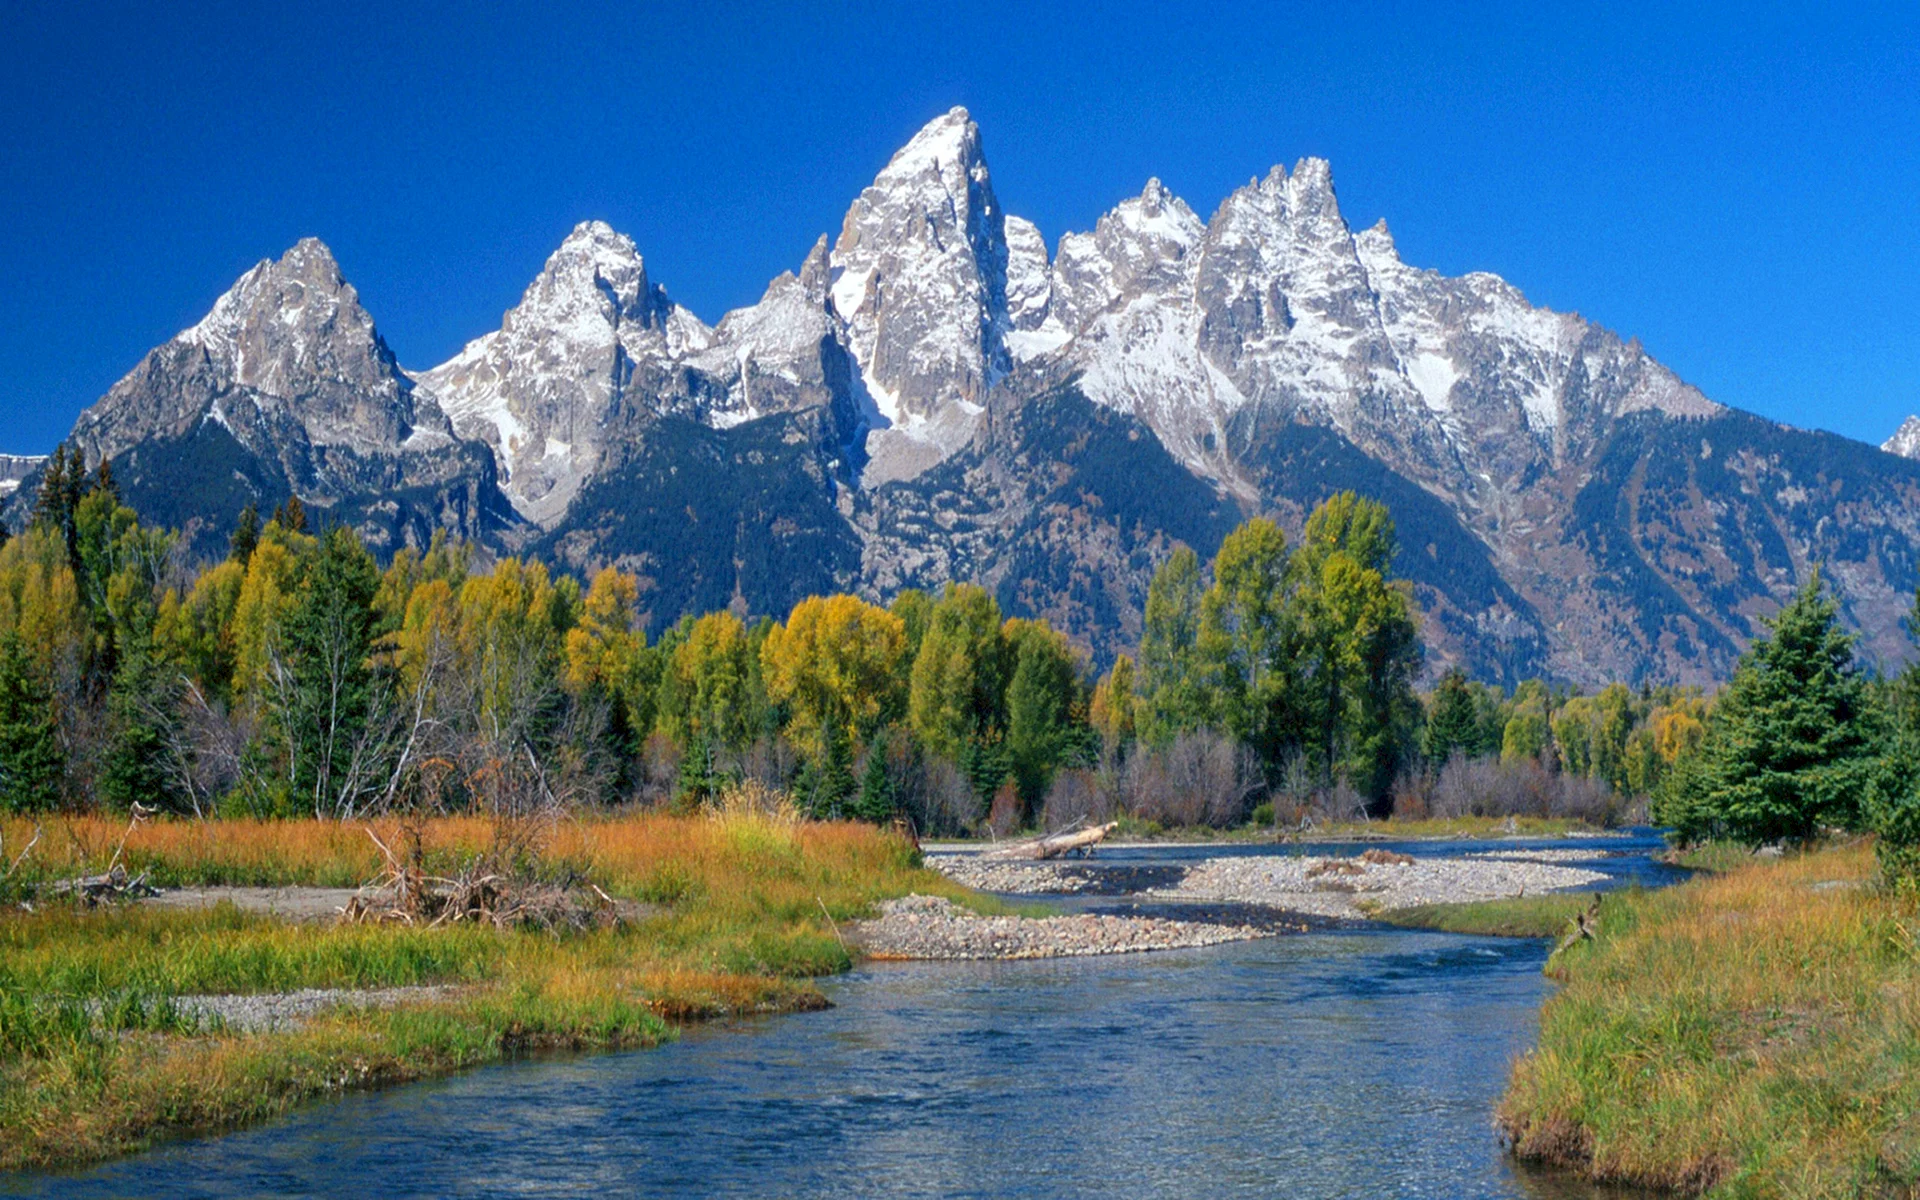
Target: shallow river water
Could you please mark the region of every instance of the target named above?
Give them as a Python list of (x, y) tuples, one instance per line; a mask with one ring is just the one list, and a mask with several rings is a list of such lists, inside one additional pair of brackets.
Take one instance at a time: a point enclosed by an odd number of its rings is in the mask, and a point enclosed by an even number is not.
[[(78, 1174), (0, 1181), (0, 1192), (60, 1196), (449, 1196), (606, 1195), (1072, 1197), (1585, 1197), (1599, 1194), (1552, 1175), (1519, 1170), (1500, 1154), (1490, 1119), (1511, 1060), (1533, 1042), (1536, 1008), (1553, 986), (1540, 975), (1548, 944), (1359, 927), (1161, 954), (1005, 963), (875, 964), (824, 984), (836, 1007), (825, 1012), (701, 1029), (660, 1050), (510, 1063), (445, 1080), (315, 1104), (269, 1127), (183, 1143)], [(1666, 876), (1641, 857), (1603, 862), (1622, 877), (1657, 884)]]

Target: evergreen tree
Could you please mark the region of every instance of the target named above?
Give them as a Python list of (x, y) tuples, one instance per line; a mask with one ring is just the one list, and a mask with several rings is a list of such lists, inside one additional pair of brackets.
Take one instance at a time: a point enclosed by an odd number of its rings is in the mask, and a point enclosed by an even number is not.
[(259, 542), (260, 523), (257, 505), (250, 500), (239, 514), (234, 531), (230, 537), (230, 559), (244, 567), (250, 559)]
[(40, 493), (37, 498), (33, 516), (34, 524), (54, 532), (64, 541), (70, 566), (78, 573), (80, 569), (76, 515), (86, 489), (85, 458), (78, 445), (63, 445), (55, 449), (43, 471)]
[(290, 496), (287, 500), (277, 507), (272, 515), (271, 522), (286, 531), (296, 533), (306, 533), (308, 524), (304, 505), (297, 496)]
[(1695, 835), (1716, 830), (1755, 846), (1782, 839), (1808, 841), (1825, 823), (1853, 827), (1861, 817), (1860, 802), (1873, 778), (1880, 737), (1865, 680), (1853, 659), (1853, 637), (1839, 626), (1837, 608), (1816, 570), (1793, 600), (1768, 622), (1769, 634), (1751, 645), (1712, 713), (1697, 769), (1684, 772), (1662, 806), (1660, 817)]
[(182, 795), (169, 763), (178, 729), (178, 708), (181, 698), (178, 672), (162, 657), (153, 635), (153, 614), (149, 606), (135, 606), (121, 632), (120, 649), (109, 693), (110, 740), (100, 782), (103, 798), (123, 809), (136, 803), (184, 812), (193, 810), (193, 797)]
[(23, 813), (54, 807), (59, 802), (65, 765), (50, 690), (39, 676), (27, 647), (17, 634), (10, 631), (0, 636), (0, 811)]
[(899, 810), (898, 790), (887, 767), (886, 741), (877, 739), (868, 751), (865, 767), (861, 775), (859, 793), (853, 809), (853, 815), (861, 820), (883, 825), (892, 819)]
[(350, 812), (356, 788), (371, 783), (366, 761), (356, 756), (381, 684), (370, 660), (378, 627), (373, 604), (380, 580), (372, 559), (351, 530), (337, 526), (321, 540), (281, 630), (285, 659), (277, 681), (279, 730), (289, 755), (288, 778), (294, 795), (320, 817)]
[(1480, 726), (1474, 695), (1463, 670), (1455, 666), (1444, 674), (1435, 689), (1424, 741), (1425, 754), (1429, 764), (1436, 768), (1443, 766), (1456, 752), (1471, 755), (1479, 753)]
[(852, 772), (852, 754), (844, 724), (830, 721), (821, 732), (821, 752), (809, 762), (803, 771), (797, 791), (809, 814), (818, 819), (838, 819), (843, 816), (855, 790), (855, 781)]

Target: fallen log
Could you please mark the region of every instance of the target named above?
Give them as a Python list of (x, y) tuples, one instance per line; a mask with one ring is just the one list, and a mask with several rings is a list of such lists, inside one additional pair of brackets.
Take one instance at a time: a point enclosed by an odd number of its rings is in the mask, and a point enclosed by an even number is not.
[(1045, 837), (1038, 840), (1035, 847), (1035, 857), (1048, 860), (1069, 853), (1090, 853), (1092, 848), (1117, 828), (1117, 823), (1109, 823), (1082, 830)]

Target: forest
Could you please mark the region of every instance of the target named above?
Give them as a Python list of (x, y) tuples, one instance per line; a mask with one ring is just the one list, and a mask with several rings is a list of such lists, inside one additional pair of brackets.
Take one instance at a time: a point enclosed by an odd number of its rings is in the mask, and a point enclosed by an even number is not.
[(907, 822), (924, 834), (975, 834), (1116, 818), (1152, 828), (1309, 824), (1371, 817), (1568, 816), (1607, 826), (1644, 814), (1645, 798), (1696, 785), (1715, 705), (1696, 690), (1610, 686), (1590, 696), (1536, 679), (1505, 693), (1449, 670), (1420, 695), (1424, 651), (1409, 588), (1392, 577), (1394, 522), (1382, 504), (1347, 492), (1313, 510), (1296, 545), (1275, 522), (1255, 517), (1229, 534), (1210, 563), (1177, 544), (1151, 579), (1137, 656), (1120, 656), (1102, 672), (1045, 620), (1005, 616), (991, 594), (973, 583), (897, 594), (885, 607), (846, 593), (804, 599), (780, 620), (725, 610), (683, 618), (649, 637), (643, 579), (609, 568), (584, 582), (519, 557), (482, 563), (473, 547), (443, 539), (380, 564), (348, 527), (318, 527), (296, 499), (267, 516), (245, 510), (223, 561), (189, 562), (173, 532), (148, 526), (121, 499), (106, 463), (90, 471), (76, 450), (52, 458), (30, 526), (0, 543), (0, 805), (13, 812), (141, 805), (180, 814), (352, 818), (398, 811), (511, 811), (550, 806), (699, 806), (740, 780), (787, 792), (812, 816)]

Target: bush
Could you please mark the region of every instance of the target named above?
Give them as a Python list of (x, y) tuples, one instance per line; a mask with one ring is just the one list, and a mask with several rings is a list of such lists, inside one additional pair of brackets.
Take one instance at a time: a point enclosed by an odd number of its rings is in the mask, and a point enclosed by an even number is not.
[(1112, 777), (1087, 769), (1073, 769), (1060, 772), (1053, 781), (1042, 810), (1041, 823), (1046, 832), (1055, 832), (1079, 825), (1103, 824), (1114, 819), (1118, 804)]
[(1639, 814), (1639, 804), (1615, 792), (1603, 782), (1549, 771), (1536, 760), (1503, 761), (1492, 758), (1467, 759), (1456, 755), (1435, 778), (1425, 802), (1428, 814), (1436, 818), (1533, 816), (1571, 818), (1609, 829), (1633, 821)]
[(1263, 789), (1252, 751), (1231, 739), (1204, 731), (1180, 734), (1163, 750), (1141, 750), (1128, 762), (1120, 780), (1121, 806), (1134, 816), (1166, 826), (1208, 826), (1219, 828), (1243, 823), (1252, 799)]

